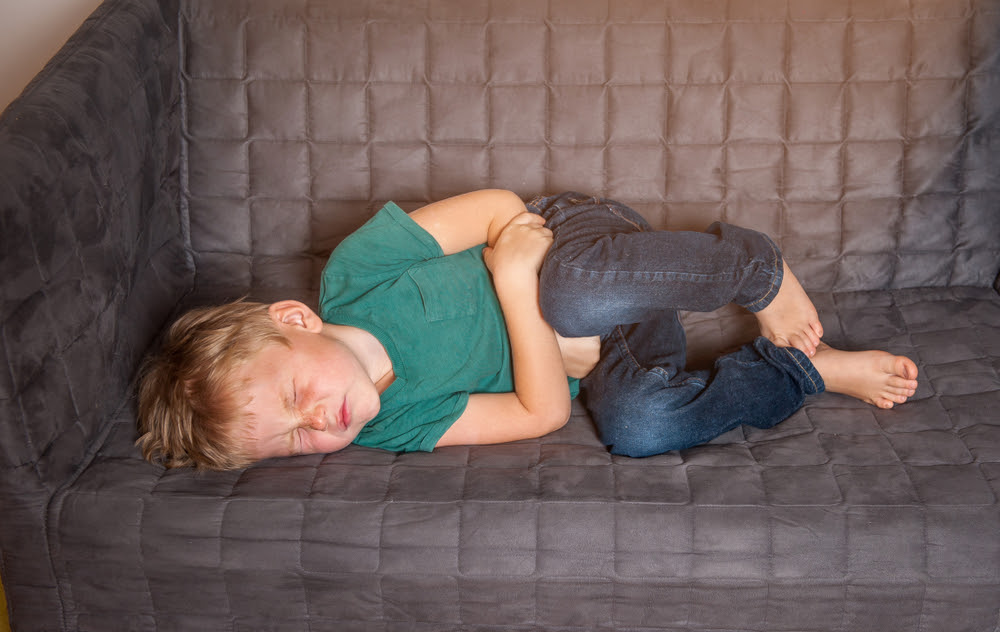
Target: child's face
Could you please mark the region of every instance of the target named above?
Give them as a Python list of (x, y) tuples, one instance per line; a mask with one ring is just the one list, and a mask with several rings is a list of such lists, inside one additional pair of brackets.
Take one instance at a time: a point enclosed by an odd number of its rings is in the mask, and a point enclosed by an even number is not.
[(339, 341), (296, 327), (283, 331), (290, 343), (290, 347), (277, 343), (266, 345), (236, 375), (247, 380), (246, 394), (251, 398), (243, 410), (253, 415), (254, 423), (252, 452), (257, 458), (333, 452), (349, 445), (365, 424), (376, 416), (380, 408), (379, 394), (373, 382), (352, 352)]

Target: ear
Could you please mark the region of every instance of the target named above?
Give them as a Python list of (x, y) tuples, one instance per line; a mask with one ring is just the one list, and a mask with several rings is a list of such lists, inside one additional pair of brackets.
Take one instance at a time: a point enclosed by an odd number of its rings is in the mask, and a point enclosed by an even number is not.
[(303, 303), (295, 300), (285, 300), (270, 304), (268, 311), (270, 316), (277, 325), (282, 326), (300, 327), (310, 332), (317, 333), (322, 330), (322, 320), (313, 310)]

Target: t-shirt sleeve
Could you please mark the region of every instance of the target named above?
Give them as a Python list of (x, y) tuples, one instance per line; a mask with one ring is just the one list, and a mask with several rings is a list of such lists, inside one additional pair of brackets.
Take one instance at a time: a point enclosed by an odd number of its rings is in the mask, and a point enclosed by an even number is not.
[(414, 221), (395, 203), (389, 202), (373, 217), (361, 227), (342, 241), (332, 253), (323, 271), (321, 282), (321, 295), (324, 304), (333, 298), (340, 303), (349, 302), (382, 280), (398, 277), (414, 264), (443, 256), (443, 252), (435, 239)]
[[(392, 451), (432, 451), (442, 436), (462, 414), (468, 405), (469, 393), (460, 392), (429, 400), (413, 402), (397, 407), (366, 425), (353, 442), (363, 446), (386, 449)], [(418, 419), (423, 421), (418, 424), (412, 422)]]

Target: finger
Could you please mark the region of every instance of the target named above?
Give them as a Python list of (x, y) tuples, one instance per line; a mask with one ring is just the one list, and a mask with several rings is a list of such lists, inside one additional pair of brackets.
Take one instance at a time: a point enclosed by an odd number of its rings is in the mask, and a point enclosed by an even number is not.
[(536, 214), (525, 211), (512, 218), (508, 225), (544, 225), (545, 221), (542, 217)]

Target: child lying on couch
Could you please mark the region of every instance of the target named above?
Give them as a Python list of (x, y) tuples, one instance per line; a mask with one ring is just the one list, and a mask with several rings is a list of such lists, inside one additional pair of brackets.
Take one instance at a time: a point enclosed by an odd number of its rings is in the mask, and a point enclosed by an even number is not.
[[(408, 215), (391, 202), (334, 250), (323, 273), (318, 314), (297, 300), (266, 305), (243, 302), (195, 310), (172, 325), (161, 352), (147, 362), (140, 386), (140, 444), (145, 457), (170, 467), (188, 465), (212, 469), (238, 468), (268, 457), (337, 451), (353, 443), (399, 451), (433, 449), (439, 446), (501, 443), (540, 436), (562, 427), (569, 417), (571, 400), (579, 389), (605, 444), (617, 455), (644, 456), (696, 446), (742, 424), (768, 429), (800, 409), (806, 396), (830, 389), (886, 409), (906, 401), (916, 390), (917, 367), (910, 359), (880, 351), (844, 352), (826, 346), (817, 312), (770, 237), (747, 229), (716, 222), (704, 233), (653, 230), (636, 212), (617, 202), (571, 193), (523, 202), (513, 193), (486, 189), (430, 204)], [(756, 314), (763, 335), (704, 371), (685, 371), (685, 338), (677, 310), (710, 311), (734, 302)]]

